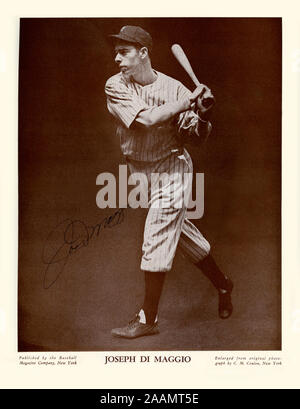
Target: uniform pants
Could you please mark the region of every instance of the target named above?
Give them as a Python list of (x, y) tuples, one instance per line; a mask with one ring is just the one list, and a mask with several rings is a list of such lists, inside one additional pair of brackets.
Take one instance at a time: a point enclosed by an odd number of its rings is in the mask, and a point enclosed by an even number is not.
[[(144, 197), (144, 201), (149, 209), (145, 224), (142, 250), (141, 269), (148, 271), (158, 271), (165, 272), (171, 270), (173, 261), (177, 247), (178, 245), (186, 257), (190, 259), (193, 263), (197, 263), (208, 255), (210, 251), (210, 244), (191, 221), (186, 218), (186, 213), (188, 201), (183, 199), (190, 194), (192, 186), (192, 181), (193, 167), (191, 157), (185, 148), (181, 154), (177, 152), (171, 154), (167, 157), (155, 162), (144, 162), (127, 159), (128, 164), (131, 175), (133, 181), (138, 179), (142, 186), (142, 190)], [(190, 176), (184, 178), (184, 173)], [(141, 180), (140, 175), (144, 175)]]

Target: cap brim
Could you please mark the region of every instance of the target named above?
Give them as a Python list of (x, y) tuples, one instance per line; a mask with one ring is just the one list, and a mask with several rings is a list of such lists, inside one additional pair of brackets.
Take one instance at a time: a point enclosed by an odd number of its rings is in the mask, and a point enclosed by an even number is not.
[(116, 39), (120, 39), (120, 40), (132, 43), (137, 43), (139, 42), (128, 37), (121, 34), (112, 34), (110, 35), (109, 36), (109, 37), (116, 38)]
[(131, 38), (132, 37), (127, 37), (126, 35), (118, 34), (112, 34), (108, 36), (113, 39), (118, 39), (128, 43), (137, 44), (141, 45), (139, 46), (144, 46), (148, 48), (150, 50), (152, 49), (152, 45), (149, 44), (149, 45), (144, 44), (136, 40)]

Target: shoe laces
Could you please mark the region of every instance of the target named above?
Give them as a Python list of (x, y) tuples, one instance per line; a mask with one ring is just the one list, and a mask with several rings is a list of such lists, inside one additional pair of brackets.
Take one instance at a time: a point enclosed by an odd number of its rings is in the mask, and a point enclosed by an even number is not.
[(137, 314), (133, 319), (129, 321), (128, 326), (132, 328), (133, 327), (139, 322), (139, 315)]

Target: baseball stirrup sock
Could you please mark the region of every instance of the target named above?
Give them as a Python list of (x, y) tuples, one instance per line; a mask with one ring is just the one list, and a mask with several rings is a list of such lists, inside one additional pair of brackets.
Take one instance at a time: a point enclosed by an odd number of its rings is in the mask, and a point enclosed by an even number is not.
[(213, 257), (210, 254), (207, 256), (202, 260), (195, 264), (202, 270), (202, 271), (210, 280), (215, 287), (215, 288), (219, 290), (224, 289), (222, 290), (227, 290), (228, 283), (227, 278), (217, 265)]
[(144, 301), (142, 309), (144, 310), (146, 318), (146, 324), (153, 324), (155, 320), (157, 314), (159, 301), (160, 299), (164, 282), (166, 273), (164, 272), (154, 272), (144, 271), (145, 281), (145, 292)]

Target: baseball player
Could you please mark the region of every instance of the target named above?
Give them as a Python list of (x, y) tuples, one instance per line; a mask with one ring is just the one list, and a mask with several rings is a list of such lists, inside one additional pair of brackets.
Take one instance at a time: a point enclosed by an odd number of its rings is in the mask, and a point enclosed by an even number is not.
[[(128, 324), (121, 328), (112, 329), (112, 334), (119, 337), (134, 338), (158, 333), (158, 307), (166, 272), (170, 271), (177, 247), (180, 246), (185, 255), (209, 278), (218, 291), (219, 303), (219, 316), (223, 319), (229, 318), (233, 310), (231, 298), (233, 283), (218, 267), (210, 253), (210, 245), (200, 232), (186, 217), (187, 208), (185, 201), (178, 205), (180, 199), (179, 188), (186, 194), (190, 193), (192, 180), (181, 178), (185, 174), (192, 175), (193, 167), (191, 158), (184, 146), (185, 141), (192, 137), (205, 140), (213, 127), (209, 121), (212, 105), (206, 108), (203, 102), (208, 97), (213, 98), (211, 91), (204, 85), (199, 86), (192, 92), (176, 80), (152, 68), (150, 56), (152, 48), (152, 38), (143, 28), (135, 26), (123, 26), (119, 33), (110, 36), (113, 40), (115, 55), (115, 61), (121, 71), (107, 80), (105, 87), (108, 110), (117, 121), (117, 134), (120, 139), (121, 149), (132, 175), (143, 174), (151, 187), (149, 194), (148, 212), (145, 224), (142, 251), (141, 269), (144, 273), (145, 281), (145, 290), (144, 301), (140, 310)], [(169, 175), (165, 181), (152, 175)], [(170, 205), (161, 207), (161, 201)]]

